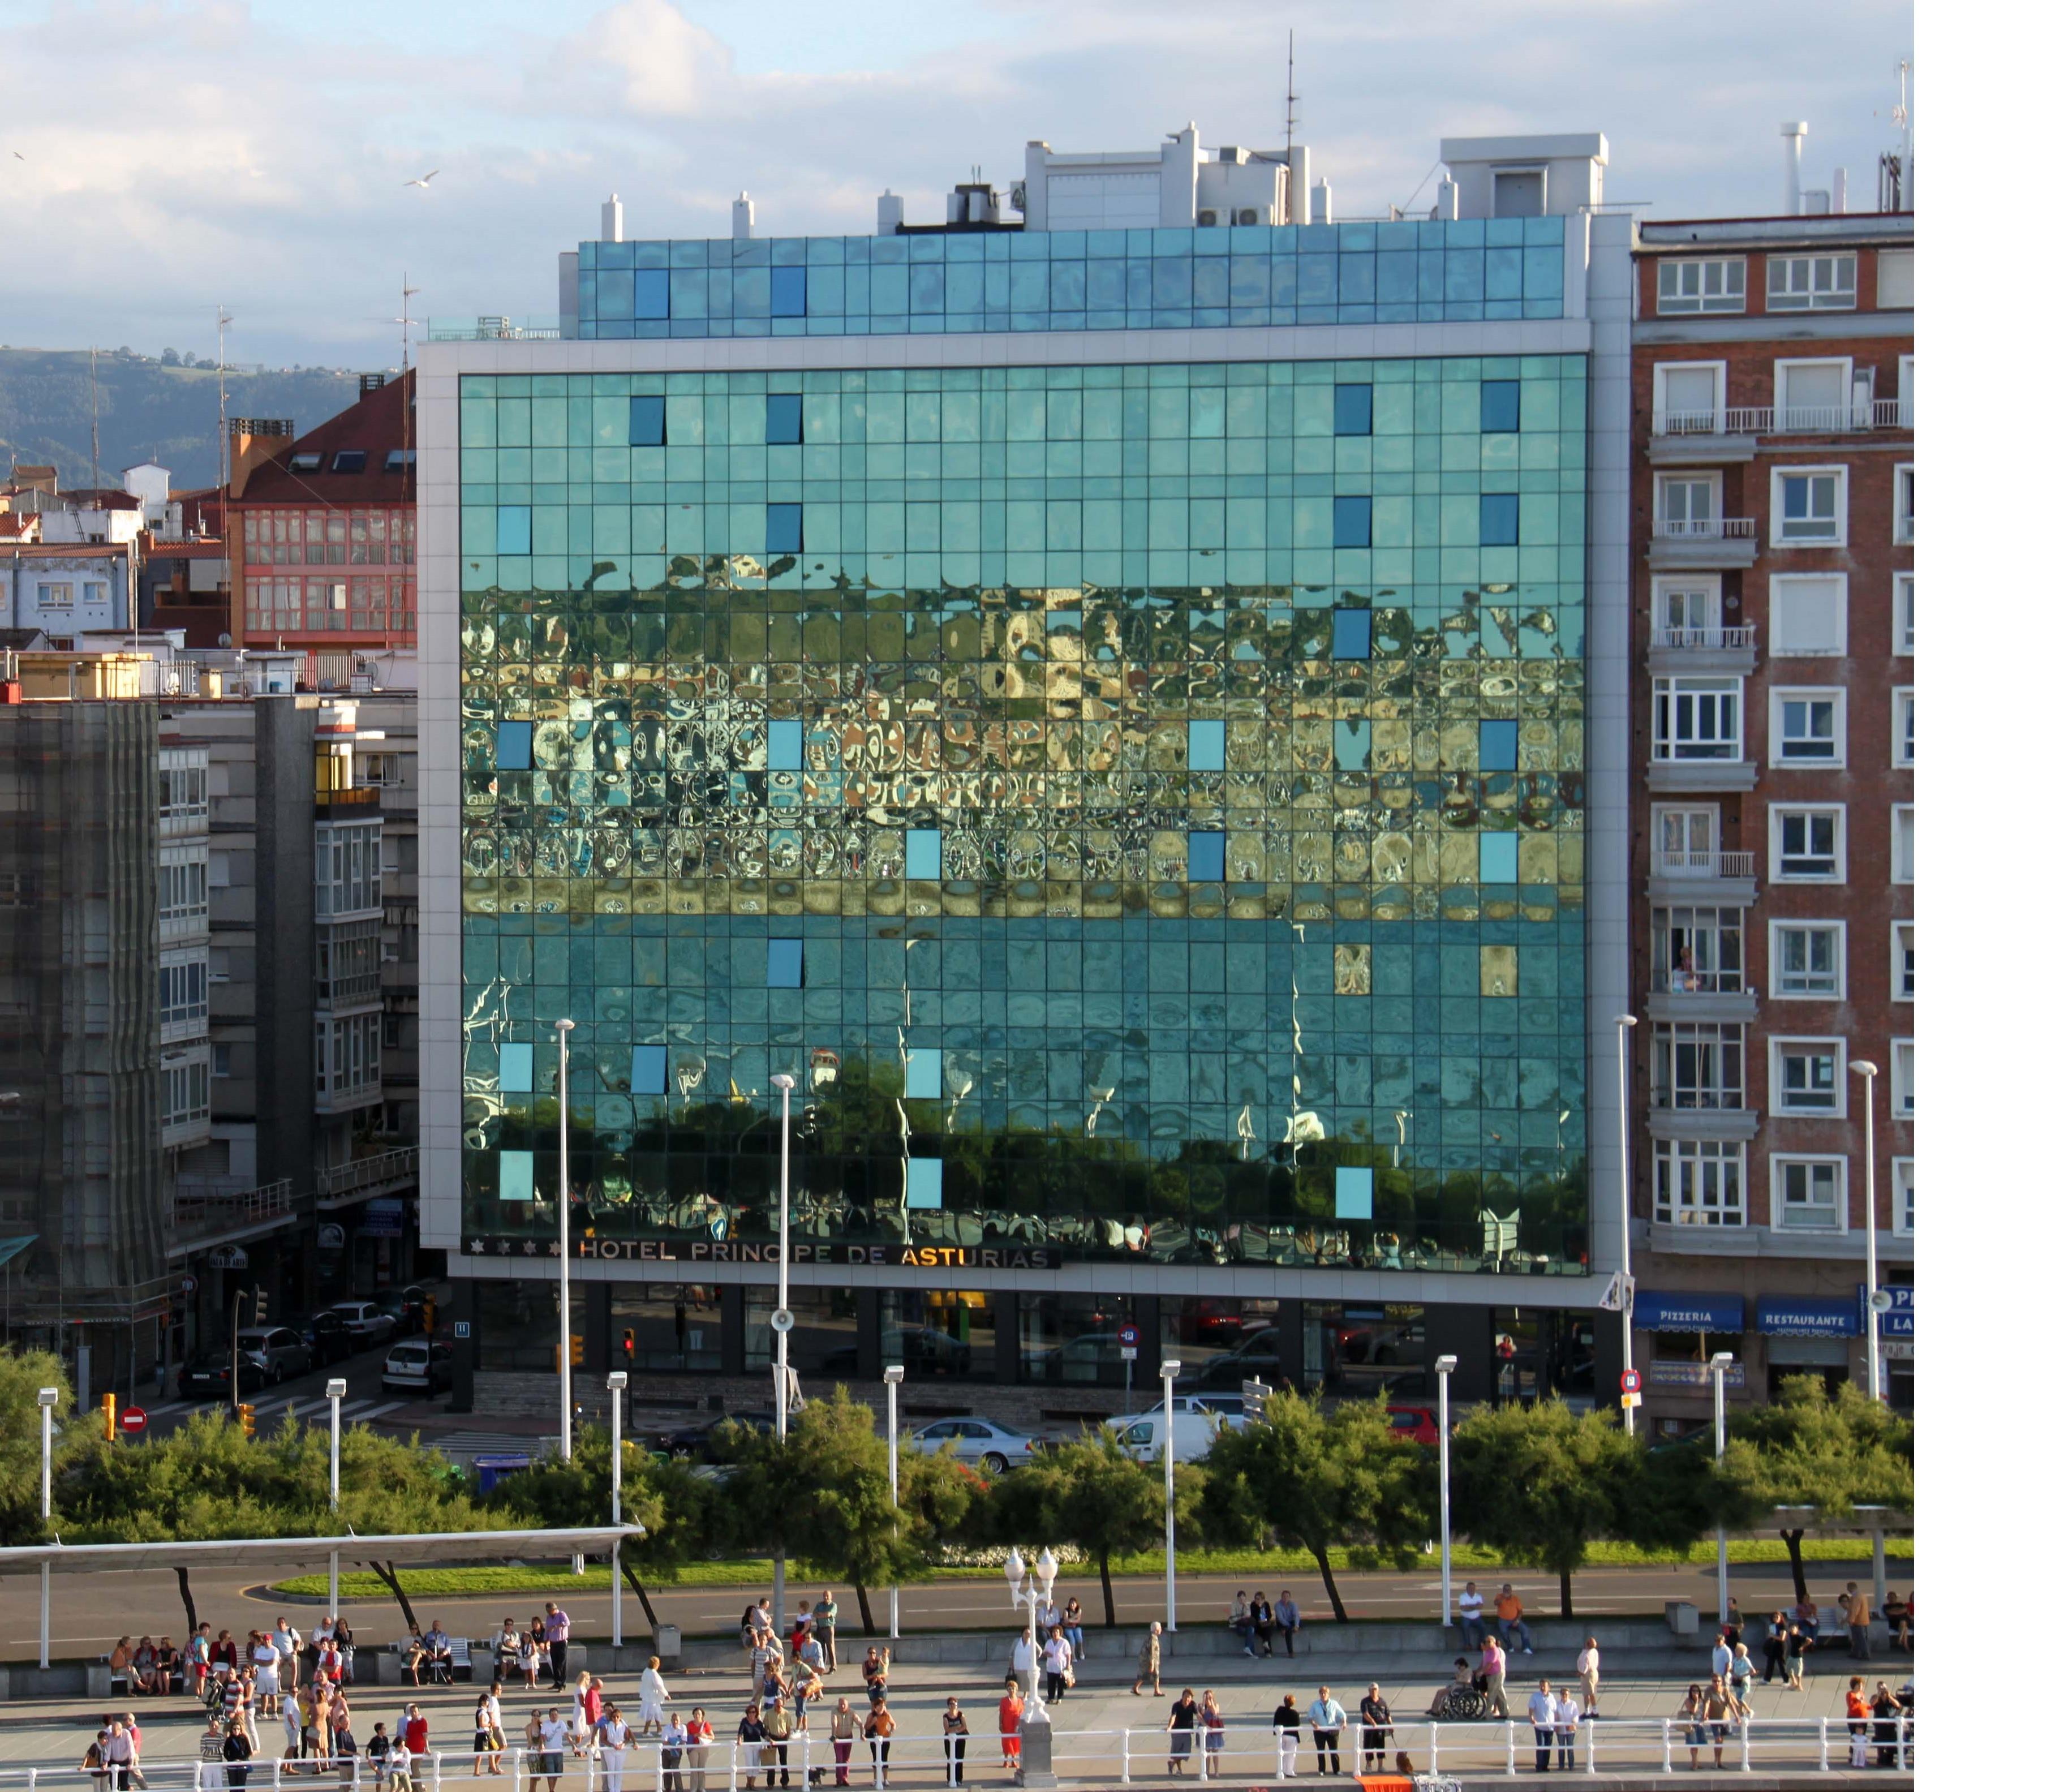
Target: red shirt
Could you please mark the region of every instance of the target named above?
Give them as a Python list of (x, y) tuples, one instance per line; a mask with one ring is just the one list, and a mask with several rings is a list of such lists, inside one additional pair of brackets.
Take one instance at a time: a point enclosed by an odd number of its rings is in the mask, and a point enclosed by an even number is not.
[(591, 1684), (583, 1696), (582, 1701), (583, 1709), (591, 1725), (598, 1724), (601, 1717), (604, 1701), (599, 1685)]
[(429, 1727), (426, 1719), (419, 1715), (407, 1720), (404, 1726), (404, 1742), (412, 1754), (419, 1754), (427, 1752), (429, 1737)]

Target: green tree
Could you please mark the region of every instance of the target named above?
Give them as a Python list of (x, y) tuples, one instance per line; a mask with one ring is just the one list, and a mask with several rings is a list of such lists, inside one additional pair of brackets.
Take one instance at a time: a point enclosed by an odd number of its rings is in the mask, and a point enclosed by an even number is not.
[[(1729, 1443), (1719, 1477), (1728, 1494), (1745, 1503), (1756, 1519), (1770, 1516), (1780, 1507), (1810, 1507), (1822, 1521), (1849, 1516), (1858, 1505), (1880, 1505), (1910, 1513), (1914, 1503), (1914, 1427), (1847, 1383), (1831, 1394), (1820, 1377), (1796, 1375), (1782, 1382), (1776, 1402), (1730, 1416)], [(1779, 1530), (1786, 1544), (1797, 1599), (1808, 1596), (1801, 1544), (1808, 1526), (1790, 1519)]]
[(57, 1387), (60, 1397), (54, 1413), (54, 1461), (62, 1458), (72, 1436), (87, 1426), (70, 1418), (73, 1403), (71, 1382), (58, 1357), (47, 1351), (0, 1351), (0, 1541), (11, 1546), (30, 1545), (50, 1540), (41, 1516), (42, 1419), (37, 1394), (43, 1387)]
[(1332, 1551), (1345, 1546), (1357, 1564), (1409, 1564), (1428, 1533), (1423, 1453), (1394, 1431), (1383, 1402), (1342, 1402), (1328, 1414), (1293, 1391), (1271, 1395), (1264, 1423), (1220, 1431), (1206, 1460), (1210, 1528), (1228, 1541), (1258, 1543), (1271, 1533), (1313, 1554), (1336, 1620), (1345, 1622), (1347, 1612), (1334, 1576)]
[[(1066, 1541), (1087, 1550), (1097, 1562), (1107, 1628), (1117, 1624), (1109, 1563), (1113, 1555), (1145, 1551), (1163, 1540), (1165, 1519), (1164, 1483), (1161, 1466), (1136, 1461), (1108, 1426), (1087, 1431), (1080, 1440), (1046, 1451), (997, 1480), (991, 1490), (982, 1528), (996, 1540)], [(1177, 1465), (1175, 1502), (1179, 1541), (1195, 1541), (1199, 1533), (1198, 1509), (1203, 1490), (1203, 1477), (1187, 1463)]]

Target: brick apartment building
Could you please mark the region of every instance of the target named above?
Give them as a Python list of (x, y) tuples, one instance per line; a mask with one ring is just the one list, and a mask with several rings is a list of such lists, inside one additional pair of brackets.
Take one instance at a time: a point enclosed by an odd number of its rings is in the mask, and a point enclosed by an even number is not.
[[(1632, 1082), (1638, 1346), (1650, 1416), (1666, 1431), (1701, 1423), (1711, 1411), (1703, 1359), (1731, 1350), (1738, 1391), (1760, 1399), (1785, 1375), (1809, 1371), (1865, 1381), (1861, 1299), (1865, 1249), (1864, 1098), (1874, 1093), (1877, 1220), (1882, 1282), (1901, 1285), (1884, 1326), (1891, 1398), (1911, 1401), (1913, 1203), (1913, 221), (1911, 214), (1832, 215), (1646, 224), (1637, 241), (1638, 307), (1632, 359), (1633, 574)], [(1879, 1067), (1874, 1086), (1852, 1069), (1858, 1059)]]

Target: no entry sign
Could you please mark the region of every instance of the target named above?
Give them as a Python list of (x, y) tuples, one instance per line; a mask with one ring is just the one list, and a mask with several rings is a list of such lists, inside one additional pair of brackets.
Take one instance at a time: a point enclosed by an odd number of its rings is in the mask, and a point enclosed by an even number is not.
[(119, 1415), (119, 1422), (123, 1431), (132, 1435), (140, 1435), (147, 1430), (148, 1423), (148, 1414), (139, 1407), (131, 1406), (123, 1410)]

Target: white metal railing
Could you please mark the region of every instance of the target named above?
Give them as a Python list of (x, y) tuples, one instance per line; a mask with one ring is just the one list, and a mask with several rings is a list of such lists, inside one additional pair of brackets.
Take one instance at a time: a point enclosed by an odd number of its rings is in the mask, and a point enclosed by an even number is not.
[(1754, 539), (1757, 533), (1756, 520), (1748, 518), (1686, 518), (1656, 519), (1655, 534), (1668, 539), (1700, 540)]
[[(1397, 1719), (1385, 1736), (1380, 1768), (1373, 1733), (1352, 1713), (1323, 1758), (1314, 1733), (1248, 1723), (1187, 1733), (1159, 1728), (1054, 1732), (1052, 1761), (1057, 1779), (1131, 1784), (1135, 1778), (1264, 1779), (1395, 1770), (1399, 1755), (1409, 1754), (1416, 1771), (1514, 1776), (1542, 1765), (1590, 1775), (1702, 1769), (1829, 1773), (1852, 1768), (1857, 1742), (1845, 1717), (1733, 1720), (1719, 1736), (1683, 1717), (1595, 1720), (1544, 1731), (1525, 1719)], [(621, 1751), (586, 1743), (566, 1750), (562, 1782), (574, 1792), (728, 1792), (776, 1770), (803, 1788), (821, 1774), (828, 1783), (882, 1788), (893, 1772), (928, 1783), (949, 1765), (944, 1738), (905, 1721), (886, 1742), (856, 1735), (842, 1750), (828, 1734), (828, 1712), (813, 1713), (819, 1729), (797, 1730), (782, 1743), (743, 1742), (734, 1734), (679, 1750), (675, 1764), (666, 1763), (657, 1739), (636, 1737)], [(498, 1754), (516, 1779), (538, 1778), (544, 1763), (518, 1739), (503, 1750), (445, 1750), (412, 1757), (405, 1779), (361, 1752), (340, 1758), (273, 1758), (262, 1753), (240, 1764), (147, 1757), (138, 1764), (159, 1792), (203, 1792), (242, 1784), (254, 1792), (288, 1792), (283, 1778), (335, 1773), (337, 1792), (441, 1792), (445, 1779), (476, 1781), (482, 1758)], [(109, 1780), (68, 1757), (58, 1762), (0, 1766), (0, 1792), (105, 1792)], [(1864, 1766), (1913, 1770), (1915, 1744), (1911, 1716), (1867, 1721), (1862, 1739)], [(963, 1741), (960, 1777), (987, 1781), (1017, 1765), (1006, 1739), (989, 1731)], [(261, 1743), (280, 1733), (270, 1718), (260, 1725)]]
[(559, 317), (513, 318), (506, 316), (482, 314), (471, 318), (432, 318), (427, 327), (429, 341), (558, 341), (562, 332)]
[(398, 1148), (337, 1165), (320, 1168), (316, 1172), (317, 1200), (332, 1199), (345, 1193), (393, 1182), (416, 1179), (418, 1171), (418, 1147)]
[(1686, 971), (1658, 965), (1651, 970), (1651, 994), (1748, 995), (1752, 999), (1757, 994), (1754, 987), (1745, 985), (1744, 971), (1737, 970)]
[(204, 1233), (218, 1229), (236, 1227), (288, 1215), (293, 1206), (293, 1185), (291, 1176), (254, 1188), (231, 1177), (182, 1177), (175, 1184), (172, 1221), (176, 1229)]
[(1652, 630), (1651, 644), (1654, 647), (1691, 650), (1754, 651), (1756, 625), (1751, 624), (1738, 626), (1677, 626), (1657, 624)]
[(1651, 850), (1651, 875), (1660, 877), (1751, 878), (1756, 875), (1756, 854), (1752, 851), (1723, 851), (1710, 850), (1672, 850), (1657, 847)]
[(1832, 406), (1745, 406), (1668, 412), (1659, 416), (1656, 434), (1663, 437), (1846, 433), (1875, 430), (1913, 430), (1914, 403), (1908, 398), (1861, 399)]

